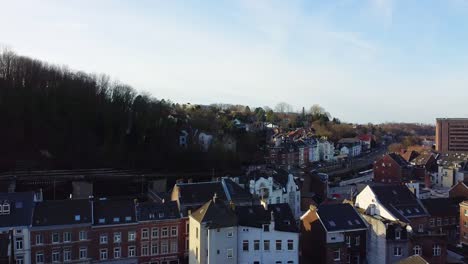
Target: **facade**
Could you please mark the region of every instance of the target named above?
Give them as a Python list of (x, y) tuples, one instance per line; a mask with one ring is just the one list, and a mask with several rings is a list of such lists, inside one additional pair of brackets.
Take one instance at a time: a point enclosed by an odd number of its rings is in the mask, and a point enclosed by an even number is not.
[(320, 160), (323, 161), (332, 161), (336, 158), (334, 158), (335, 152), (335, 148), (332, 142), (329, 141), (325, 138), (321, 138), (317, 143), (319, 152)]
[[(31, 235), (30, 230), (32, 225), (33, 213), (35, 204), (39, 197), (32, 192), (27, 192), (23, 193), (0, 193), (0, 234), (5, 238), (12, 238), (9, 243), (5, 243), (2, 246), (3, 249), (7, 249), (7, 252), (1, 252), (7, 256), (3, 256), (17, 262), (18, 263), (31, 263)], [(12, 251), (14, 255), (11, 255)]]
[(449, 190), (449, 197), (454, 198), (461, 198), (468, 199), (468, 182), (462, 181), (460, 181)]
[(459, 224), (460, 232), (459, 230), (460, 236), (460, 240), (459, 240), (461, 244), (468, 245), (468, 201), (464, 201), (459, 204), (460, 209), (459, 212)]
[(268, 204), (276, 204), (285, 203), (289, 204), (291, 210), (298, 220), (301, 214), (300, 205), (301, 194), (299, 186), (296, 182), (294, 175), (284, 170), (278, 169), (274, 170), (265, 168), (266, 169), (259, 169), (248, 172), (244, 177), (238, 178), (234, 178), (234, 182), (239, 182), (241, 186), (244, 185), (244, 188), (248, 189), (253, 196), (258, 198)]
[(376, 215), (371, 209), (362, 213), (362, 216), (366, 221), (369, 226), (369, 241), (367, 251), (367, 259), (369, 264), (390, 264), (395, 263), (414, 254), (410, 247), (410, 242), (408, 229), (408, 225), (402, 222), (389, 220)]
[(464, 118), (437, 118), (436, 121), (436, 151), (441, 152), (459, 152), (468, 151), (468, 119)]
[(313, 206), (301, 217), (301, 263), (366, 263), (367, 239), (367, 226), (365, 222), (351, 204), (323, 204), (317, 208)]
[(340, 154), (342, 155), (346, 155), (349, 157), (355, 157), (360, 155), (362, 151), (362, 147), (361, 142), (359, 139), (355, 138), (343, 138), (338, 141), (338, 146), (340, 150)]
[(449, 241), (458, 241), (459, 237), (459, 230), (458, 226), (459, 222), (459, 204), (462, 199), (458, 198), (438, 198), (434, 199), (430, 199), (422, 200), (422, 202), (425, 207), (430, 215), (428, 229), (433, 234), (446, 234)]
[(409, 180), (412, 174), (411, 165), (400, 155), (396, 153), (391, 153), (381, 157), (381, 158), (375, 161), (373, 166), (374, 176), (374, 182), (383, 183), (393, 184), (398, 183)]

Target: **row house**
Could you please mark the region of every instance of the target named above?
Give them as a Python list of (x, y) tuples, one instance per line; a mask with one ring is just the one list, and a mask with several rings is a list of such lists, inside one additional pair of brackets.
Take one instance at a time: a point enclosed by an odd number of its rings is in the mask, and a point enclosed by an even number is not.
[(190, 215), (190, 248), (189, 263), (239, 263), (244, 264), (251, 263), (258, 264), (262, 263), (293, 264), (298, 264), (298, 251), (299, 235), (292, 212), (287, 204), (276, 204), (265, 207), (261, 205), (239, 206), (228, 205), (215, 195), (211, 200)]
[(3, 256), (13, 260), (18, 264), (31, 263), (30, 244), (31, 236), (30, 231), (32, 224), (33, 214), (35, 203), (42, 197), (38, 197), (34, 192), (25, 192), (21, 193), (0, 193), (0, 235), (4, 238), (8, 238), (7, 242), (2, 242), (2, 248), (7, 251), (1, 253), (7, 256)]
[(429, 223), (430, 215), (421, 202), (405, 185), (368, 185), (357, 195), (355, 205), (358, 208), (365, 211), (372, 211), (376, 215), (389, 220), (402, 222), (410, 225), (410, 247), (415, 249), (427, 260), (431, 263), (445, 263), (447, 255), (447, 234), (431, 233)]
[(360, 155), (362, 151), (362, 147), (361, 142), (358, 138), (343, 138), (338, 141), (337, 146), (340, 151), (340, 155), (345, 155), (349, 157), (355, 157)]
[(373, 168), (374, 176), (374, 182), (381, 183), (393, 184), (402, 182), (407, 181), (411, 178), (412, 172), (412, 168), (411, 164), (407, 161), (400, 155), (396, 153), (390, 153), (383, 156), (374, 162)]
[(273, 204), (288, 203), (297, 220), (301, 216), (300, 204), (301, 194), (299, 186), (293, 174), (281, 169), (273, 169), (267, 168), (261, 169), (249, 170), (244, 176), (234, 178), (233, 180), (238, 183), (250, 192), (253, 196), (258, 198), (268, 204)]
[(410, 234), (411, 230), (408, 224), (398, 221), (387, 219), (377, 215), (373, 207), (369, 207), (367, 211), (359, 210), (363, 218), (367, 223), (369, 227), (369, 241), (367, 251), (367, 259), (369, 264), (391, 264), (396, 263), (414, 254), (420, 254), (420, 249), (418, 248), (411, 249), (410, 244)]
[(303, 263), (351, 263), (355, 264), (362, 263), (366, 263), (367, 241), (367, 225), (360, 215), (351, 204), (344, 203), (342, 204), (323, 204), (318, 207), (312, 206), (301, 218), (301, 259)]

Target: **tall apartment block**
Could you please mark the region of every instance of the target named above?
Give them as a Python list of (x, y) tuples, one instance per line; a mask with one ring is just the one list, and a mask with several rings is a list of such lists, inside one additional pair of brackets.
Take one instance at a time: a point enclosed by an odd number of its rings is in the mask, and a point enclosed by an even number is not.
[(457, 151), (462, 152), (468, 152), (468, 118), (437, 118), (436, 121), (436, 150), (440, 152), (453, 152)]

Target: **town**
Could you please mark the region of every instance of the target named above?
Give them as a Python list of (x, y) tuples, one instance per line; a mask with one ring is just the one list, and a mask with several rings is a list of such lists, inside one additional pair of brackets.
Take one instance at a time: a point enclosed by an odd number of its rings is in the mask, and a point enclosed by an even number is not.
[[(370, 132), (332, 142), (325, 137), (317, 137), (315, 130), (310, 128), (284, 129), (272, 123), (263, 123), (260, 129), (267, 131), (265, 163), (246, 166), (242, 172), (217, 176), (175, 178), (175, 184), (169, 184), (175, 177), (149, 171), (105, 169), (57, 170), (14, 170), (0, 173), (3, 191), (0, 195), (0, 226), (2, 263), (73, 263), (77, 262), (144, 263), (286, 263), (464, 263), (468, 241), (468, 154), (468, 146), (459, 135), (468, 134), (468, 119), (437, 119), (436, 136), (424, 138), (419, 145), (405, 147), (396, 143), (391, 133), (377, 137)], [(197, 145), (207, 152), (211, 142), (210, 135), (199, 135)], [(182, 129), (178, 142), (182, 149), (190, 144), (188, 132)], [(235, 119), (232, 124), (242, 130), (252, 131), (251, 125)], [(400, 151), (392, 152), (386, 148), (401, 147)]]

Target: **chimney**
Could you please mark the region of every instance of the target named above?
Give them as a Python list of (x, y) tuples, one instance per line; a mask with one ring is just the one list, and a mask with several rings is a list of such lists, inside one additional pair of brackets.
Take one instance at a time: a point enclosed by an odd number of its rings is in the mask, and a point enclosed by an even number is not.
[(213, 203), (216, 203), (218, 200), (218, 196), (216, 192), (215, 192), (212, 201), (213, 199)]
[(375, 210), (376, 212), (376, 208), (375, 204), (370, 204), (369, 207), (369, 213), (372, 217), (373, 216), (376, 214)]

